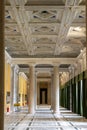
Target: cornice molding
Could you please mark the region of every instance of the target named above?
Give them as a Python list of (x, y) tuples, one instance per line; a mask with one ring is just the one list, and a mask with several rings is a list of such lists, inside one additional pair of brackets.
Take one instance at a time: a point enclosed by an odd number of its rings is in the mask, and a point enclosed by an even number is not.
[(84, 55), (85, 57), (86, 55), (86, 48), (82, 49), (84, 50), (80, 50), (82, 51), (77, 58), (77, 60), (82, 59)]
[(7, 63), (11, 63), (12, 58), (11, 57), (7, 51), (5, 49), (5, 60)]
[(15, 64), (26, 64), (30, 65), (35, 64), (35, 65), (42, 64), (49, 64), (54, 65), (54, 63), (59, 64), (74, 64), (72, 63), (76, 62), (77, 58), (12, 58), (11, 62)]

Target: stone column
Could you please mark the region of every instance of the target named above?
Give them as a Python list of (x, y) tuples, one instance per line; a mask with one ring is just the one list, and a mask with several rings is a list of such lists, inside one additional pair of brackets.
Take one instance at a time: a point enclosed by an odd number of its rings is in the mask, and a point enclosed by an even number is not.
[(83, 54), (83, 71), (87, 70), (86, 69), (86, 54)]
[(80, 60), (79, 58), (77, 62), (78, 70), (78, 74), (80, 74), (82, 72), (83, 68), (83, 64), (84, 64), (82, 60), (82, 58), (80, 58)]
[(81, 69), (80, 73), (81, 72), (82, 74), (84, 66), (84, 61), (81, 57), (80, 61)]
[(71, 66), (72, 72), (72, 78), (76, 77), (75, 76), (75, 66), (73, 65)]
[(29, 97), (29, 81), (28, 79), (27, 86), (27, 104), (29, 107), (29, 99), (28, 101)]
[(4, 130), (4, 12), (5, 14), (4, 5), (5, 1), (4, 0), (0, 0), (0, 130)]
[(37, 109), (37, 73), (35, 73), (35, 109)]
[[(19, 69), (16, 65), (15, 67), (14, 72), (14, 88), (13, 101), (14, 105), (16, 103), (18, 103), (19, 91)], [(18, 111), (18, 107), (14, 107), (15, 112), (17, 109)]]
[(70, 109), (72, 112), (72, 92), (71, 83), (72, 75), (71, 77), (72, 72), (72, 68), (70, 66), (69, 68), (69, 74), (70, 86)]
[(74, 75), (75, 76), (79, 75), (78, 74), (78, 67), (77, 63), (72, 64), (74, 65), (74, 72), (75, 70)]
[(57, 65), (55, 66), (54, 67), (54, 112), (55, 114), (59, 114), (60, 113), (59, 106), (59, 69)]
[(48, 81), (48, 105), (51, 105), (51, 81)]
[(35, 70), (34, 65), (31, 65), (29, 68), (29, 112), (30, 114), (34, 114), (35, 112), (35, 104), (34, 106), (35, 100), (35, 94), (34, 96), (35, 92)]
[(51, 107), (52, 111), (54, 107), (54, 88), (53, 79), (53, 75), (52, 73), (51, 80)]
[(10, 108), (11, 112), (13, 111), (14, 107), (13, 97), (14, 93), (14, 67), (16, 66), (12, 65), (11, 66), (11, 104)]
[(78, 70), (78, 74), (82, 73), (81, 72), (81, 65), (80, 61), (77, 61)]
[(37, 83), (37, 105), (41, 104), (40, 103), (39, 100), (39, 80)]
[(83, 57), (84, 61), (84, 72), (86, 69), (86, 55), (85, 53)]
[(35, 83), (34, 96), (34, 101), (35, 103), (34, 102), (35, 109), (36, 111), (37, 105), (37, 73), (35, 73)]

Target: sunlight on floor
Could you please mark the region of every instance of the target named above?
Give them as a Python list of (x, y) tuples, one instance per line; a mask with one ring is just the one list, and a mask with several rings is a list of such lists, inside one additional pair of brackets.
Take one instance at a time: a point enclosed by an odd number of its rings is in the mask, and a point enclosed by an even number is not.
[(50, 109), (50, 106), (46, 107), (48, 106), (43, 107), (45, 106), (38, 106), (37, 109), (36, 113), (33, 115), (35, 116), (28, 114), (28, 109), (26, 108), (22, 108), (20, 112), (16, 112), (9, 114), (5, 115), (5, 129), (3, 130), (87, 130), (87, 119), (85, 119), (85, 118), (73, 113), (68, 110), (67, 110), (64, 108), (60, 108), (60, 112), (61, 112), (60, 116), (58, 117), (55, 116)]

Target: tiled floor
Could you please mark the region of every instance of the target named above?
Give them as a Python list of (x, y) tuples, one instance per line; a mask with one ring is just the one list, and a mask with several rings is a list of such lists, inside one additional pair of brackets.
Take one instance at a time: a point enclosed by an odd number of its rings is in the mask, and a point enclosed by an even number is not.
[(28, 115), (27, 108), (22, 109), (20, 112), (16, 112), (11, 114), (6, 114), (5, 117), (5, 126), (4, 130), (87, 130), (87, 119), (84, 118), (65, 109), (64, 108), (60, 108), (61, 114), (59, 115), (54, 115), (50, 109), (49, 107), (38, 107), (37, 111), (36, 112), (33, 116), (29, 114)]

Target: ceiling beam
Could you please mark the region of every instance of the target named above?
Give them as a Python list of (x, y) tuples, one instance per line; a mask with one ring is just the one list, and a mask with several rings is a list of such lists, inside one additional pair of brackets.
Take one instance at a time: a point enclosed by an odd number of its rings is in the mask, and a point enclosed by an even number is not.
[(36, 38), (56, 38), (59, 37), (55, 34), (46, 34), (48, 35), (44, 34), (35, 34), (31, 35), (31, 37)]
[[(27, 11), (40, 10), (40, 9), (43, 10), (59, 10), (59, 11), (64, 9), (65, 8), (65, 5), (60, 6), (56, 5), (58, 6), (34, 6), (30, 5), (28, 6), (24, 6), (25, 10)], [(85, 5), (79, 5), (81, 6), (77, 5), (73, 8), (80, 9), (85, 9), (83, 8), (87, 6)], [(9, 5), (5, 5), (5, 10), (7, 10), (11, 11), (12, 9), (13, 8)], [(66, 7), (73, 7), (69, 5), (68, 5)], [(15, 6), (17, 8), (21, 6)], [(49, 9), (49, 7), (50, 7), (50, 8)]]
[(51, 82), (51, 78), (47, 79), (49, 78), (37, 78), (37, 82)]
[(28, 47), (28, 43), (27, 45), (28, 40), (27, 42), (25, 34), (23, 28), (23, 27), (21, 23), (21, 21), (19, 15), (19, 10), (17, 10), (15, 3), (15, 1), (14, 0), (10, 0), (10, 2), (12, 9), (14, 13), (15, 18), (18, 25), (21, 33), (22, 35), (22, 37), (24, 41), (26, 48), (26, 49), (29, 55)]
[[(35, 6), (29, 5), (31, 6), (24, 6), (25, 10), (27, 11), (40, 10), (55, 10), (59, 11), (64, 9), (64, 7), (65, 9), (65, 5), (61, 6)], [(74, 7), (74, 8), (78, 9), (82, 8), (83, 9), (85, 5), (79, 5), (81, 6), (77, 5), (75, 6)], [(67, 5), (66, 7), (71, 7), (73, 6)]]
[(68, 32), (71, 25), (73, 19), (75, 15), (75, 11), (76, 12), (73, 8), (65, 8), (62, 19), (60, 28), (57, 40), (55, 48), (55, 50), (54, 54), (56, 55), (60, 54), (61, 49), (64, 43)]
[[(39, 73), (48, 73), (53, 71), (53, 68), (48, 67), (50, 68), (43, 68), (37, 67), (39, 68), (35, 68), (35, 71)], [(19, 68), (19, 72), (29, 73), (29, 68)], [(70, 70), (67, 68), (59, 68), (59, 72), (68, 72)]]
[(33, 64), (37, 65), (40, 64), (49, 64), (53, 65), (54, 63), (61, 64), (74, 64), (72, 63), (76, 62), (77, 59), (75, 58), (12, 58), (11, 61), (11, 63), (16, 64), (30, 64), (28, 65)]
[(86, 27), (86, 23), (84, 22), (78, 22), (80, 23), (75, 22), (77, 23), (72, 23), (71, 26), (78, 27), (78, 26), (82, 27)]

